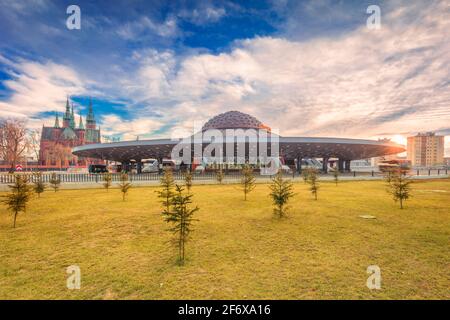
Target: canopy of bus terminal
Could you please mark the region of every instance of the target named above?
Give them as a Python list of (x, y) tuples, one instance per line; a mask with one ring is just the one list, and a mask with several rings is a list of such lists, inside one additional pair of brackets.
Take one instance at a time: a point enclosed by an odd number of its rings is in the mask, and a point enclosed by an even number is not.
[[(400, 153), (405, 151), (404, 146), (385, 140), (373, 140), (333, 138), (291, 137), (278, 137), (277, 142), (280, 157), (287, 163), (295, 164), (296, 169), (300, 172), (302, 159), (311, 158), (322, 158), (323, 171), (327, 172), (329, 158), (337, 158), (339, 171), (349, 171), (351, 160), (365, 159)], [(156, 158), (161, 164), (163, 159), (170, 159), (174, 146), (179, 150), (191, 150), (191, 161), (194, 157), (194, 143), (185, 140), (159, 139), (154, 140), (124, 141), (120, 142), (91, 144), (73, 148), (73, 154), (80, 157), (94, 158), (119, 162), (126, 167), (133, 162), (137, 163), (138, 173), (143, 159)], [(258, 143), (247, 143), (245, 150), (246, 157), (251, 154), (250, 149), (254, 146), (258, 147)], [(209, 145), (211, 141), (202, 141), (202, 150)], [(271, 144), (269, 140), (267, 146), (270, 154)], [(223, 153), (227, 148), (226, 143), (223, 143)], [(231, 146), (232, 149), (236, 150), (236, 146)]]

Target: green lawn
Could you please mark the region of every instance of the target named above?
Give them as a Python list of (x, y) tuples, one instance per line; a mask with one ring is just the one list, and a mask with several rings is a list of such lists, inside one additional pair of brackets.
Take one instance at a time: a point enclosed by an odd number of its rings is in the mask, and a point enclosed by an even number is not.
[[(386, 192), (383, 181), (343, 182), (337, 187), (331, 182), (321, 184), (318, 201), (313, 200), (303, 182), (295, 185), (296, 196), (291, 204), (290, 217), (281, 220), (273, 216), (268, 186), (260, 183), (245, 202), (237, 185), (206, 185), (193, 187), (194, 201), (200, 208), (192, 237), (187, 246), (187, 262), (182, 268), (176, 264), (176, 250), (168, 242), (172, 237), (166, 230), (168, 226), (160, 215), (160, 206), (153, 187), (131, 189), (127, 202), (122, 202), (119, 190), (65, 190), (54, 193), (49, 191), (32, 201), (27, 213), (19, 215), (16, 229), (12, 229), (12, 217), (0, 204), (0, 299), (304, 299), (450, 299), (450, 180), (414, 182), (413, 197), (401, 211)], [(368, 265), (379, 265), (382, 275), (382, 290), (369, 290), (366, 286)], [(80, 265), (82, 278), (80, 290), (67, 290), (66, 285), (68, 265)], [(375, 215), (375, 220), (361, 219), (359, 215)]]

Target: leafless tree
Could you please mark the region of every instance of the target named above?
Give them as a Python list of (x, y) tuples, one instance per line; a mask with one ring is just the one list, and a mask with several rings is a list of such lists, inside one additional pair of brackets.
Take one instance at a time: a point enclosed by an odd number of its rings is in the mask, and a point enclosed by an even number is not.
[(34, 129), (29, 131), (29, 148), (30, 150), (36, 158), (38, 162), (38, 167), (39, 169), (40, 157), (40, 146), (41, 130), (39, 129)]
[(6, 120), (0, 120), (0, 158), (10, 165), (10, 172), (14, 172), (16, 164), (22, 159), (26, 156), (26, 153), (29, 147), (29, 137), (27, 134), (26, 126), (26, 122), (22, 120), (18, 119), (8, 119)]

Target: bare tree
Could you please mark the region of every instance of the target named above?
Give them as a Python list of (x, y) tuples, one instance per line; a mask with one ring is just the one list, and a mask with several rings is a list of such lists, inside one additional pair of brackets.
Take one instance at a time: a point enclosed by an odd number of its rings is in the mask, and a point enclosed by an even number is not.
[(25, 157), (26, 152), (29, 147), (29, 139), (25, 125), (27, 125), (25, 121), (18, 119), (9, 119), (7, 120), (2, 120), (0, 123), (0, 158), (6, 162), (10, 165), (10, 172), (14, 172), (16, 164)]
[(32, 129), (34, 130), (30, 130), (28, 135), (29, 137), (29, 149), (37, 159), (38, 167), (39, 169), (40, 155), (40, 146), (41, 130), (39, 129)]

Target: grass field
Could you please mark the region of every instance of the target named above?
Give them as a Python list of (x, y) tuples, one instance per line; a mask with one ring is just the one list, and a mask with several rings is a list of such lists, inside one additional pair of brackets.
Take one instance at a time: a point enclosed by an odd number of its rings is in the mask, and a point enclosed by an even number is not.
[[(246, 201), (236, 185), (217, 186), (207, 185), (193, 187), (194, 201), (200, 208), (192, 237), (187, 246), (187, 262), (182, 268), (176, 264), (176, 249), (167, 244), (171, 237), (160, 214), (160, 206), (153, 187), (131, 189), (127, 202), (122, 202), (119, 190), (65, 190), (54, 193), (50, 191), (33, 200), (26, 214), (19, 215), (16, 229), (12, 229), (12, 216), (0, 204), (0, 299), (7, 299), (311, 299), (450, 299), (450, 180), (417, 181), (413, 186), (413, 197), (401, 211), (387, 193), (383, 181), (343, 182), (337, 187), (331, 182), (321, 184), (318, 201), (313, 200), (303, 182), (295, 185), (296, 196), (291, 204), (290, 217), (281, 220), (273, 216), (268, 186), (259, 184)], [(81, 290), (66, 289), (66, 267), (77, 264), (81, 269)], [(377, 265), (381, 268), (382, 290), (369, 290), (366, 286), (368, 265)], [(377, 219), (361, 219), (359, 215), (375, 215)]]

